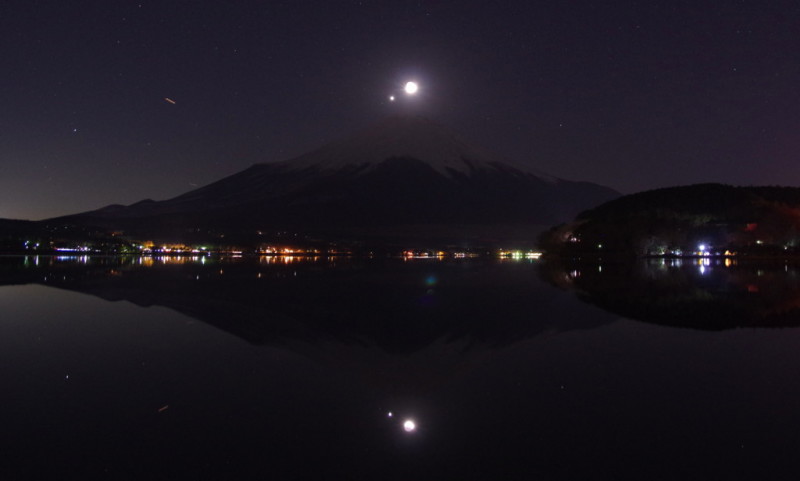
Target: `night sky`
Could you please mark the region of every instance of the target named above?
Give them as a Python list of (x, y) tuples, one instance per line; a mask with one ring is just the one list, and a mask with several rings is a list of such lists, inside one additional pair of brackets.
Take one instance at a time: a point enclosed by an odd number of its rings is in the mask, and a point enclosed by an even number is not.
[[(421, 113), (505, 157), (566, 179), (594, 181), (627, 193), (658, 187), (711, 181), (745, 185), (800, 185), (800, 5), (796, 2), (725, 1), (403, 2), (371, 1), (55, 1), (13, 0), (0, 2), (0, 217), (38, 219), (146, 199), (167, 199), (258, 163), (289, 159), (399, 111)], [(400, 92), (404, 81), (418, 80), (421, 92), (411, 99)], [(394, 103), (387, 96), (400, 93)]]

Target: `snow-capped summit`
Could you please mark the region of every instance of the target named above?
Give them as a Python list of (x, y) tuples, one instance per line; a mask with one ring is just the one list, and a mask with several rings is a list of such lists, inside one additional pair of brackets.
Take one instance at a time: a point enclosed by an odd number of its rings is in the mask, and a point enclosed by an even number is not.
[(348, 166), (361, 167), (374, 167), (382, 161), (392, 158), (412, 158), (422, 161), (438, 172), (447, 176), (457, 173), (468, 175), (477, 170), (496, 170), (499, 166), (512, 167), (554, 182), (555, 178), (537, 170), (519, 166), (482, 147), (472, 144), (459, 137), (444, 126), (425, 117), (409, 115), (396, 115), (388, 118), (344, 139), (333, 142), (299, 157), (281, 162), (288, 167), (299, 169), (313, 167), (328, 171), (341, 169)]

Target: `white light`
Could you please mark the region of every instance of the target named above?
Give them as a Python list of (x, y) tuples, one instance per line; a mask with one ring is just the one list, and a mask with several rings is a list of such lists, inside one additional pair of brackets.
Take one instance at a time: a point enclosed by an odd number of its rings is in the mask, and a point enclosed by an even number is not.
[(415, 94), (418, 90), (418, 88), (419, 88), (417, 83), (412, 81), (408, 81), (405, 85), (404, 89), (407, 94), (411, 95)]
[(706, 246), (703, 244), (701, 244), (698, 246), (700, 251), (702, 252), (706, 250)]
[(409, 419), (410, 420), (406, 420), (403, 424), (403, 429), (407, 432), (411, 432), (415, 431), (416, 427), (416, 425), (414, 421)]
[(390, 410), (387, 414), (387, 415), (389, 418), (393, 417), (393, 414)]
[(390, 102), (394, 102), (395, 101), (395, 97), (394, 95), (390, 95), (388, 98)]

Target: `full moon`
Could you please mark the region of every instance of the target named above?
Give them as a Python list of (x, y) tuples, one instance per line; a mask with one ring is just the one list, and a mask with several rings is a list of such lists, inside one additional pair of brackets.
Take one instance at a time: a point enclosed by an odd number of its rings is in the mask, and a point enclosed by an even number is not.
[(409, 419), (410, 420), (406, 420), (403, 424), (403, 427), (406, 432), (411, 432), (415, 431), (416, 427), (416, 425), (414, 421)]
[(411, 95), (415, 94), (418, 90), (418, 88), (419, 88), (417, 83), (412, 81), (408, 81), (405, 85), (404, 89), (407, 94)]

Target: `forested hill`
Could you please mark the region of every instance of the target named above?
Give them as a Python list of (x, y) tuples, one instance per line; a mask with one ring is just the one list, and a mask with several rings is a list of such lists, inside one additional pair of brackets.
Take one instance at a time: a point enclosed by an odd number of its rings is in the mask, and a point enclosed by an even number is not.
[(578, 214), (573, 222), (557, 226), (544, 233), (541, 239), (542, 246), (551, 252), (565, 254), (573, 253), (588, 254), (654, 255), (673, 254), (681, 255), (702, 250), (711, 254), (728, 252), (769, 253), (793, 253), (800, 242), (800, 188), (788, 187), (740, 187), (718, 184), (700, 184), (654, 190), (624, 196)]

